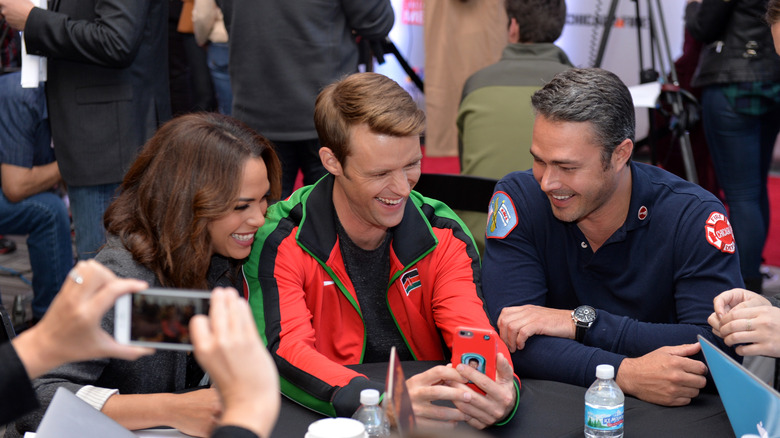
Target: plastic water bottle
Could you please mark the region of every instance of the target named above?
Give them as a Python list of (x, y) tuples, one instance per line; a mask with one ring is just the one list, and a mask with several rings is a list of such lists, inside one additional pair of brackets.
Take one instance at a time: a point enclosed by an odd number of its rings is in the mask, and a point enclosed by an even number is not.
[(597, 380), (590, 386), (585, 395), (584, 432), (586, 437), (605, 437), (616, 438), (623, 437), (624, 413), (624, 394), (614, 380), (614, 369), (612, 365), (603, 364), (597, 366), (596, 373)]
[(363, 389), (360, 394), (360, 399), (361, 405), (352, 418), (357, 420), (364, 424), (368, 438), (382, 437), (386, 437), (390, 435), (389, 426), (389, 422), (382, 407), (378, 405), (380, 395), (378, 391), (374, 389)]

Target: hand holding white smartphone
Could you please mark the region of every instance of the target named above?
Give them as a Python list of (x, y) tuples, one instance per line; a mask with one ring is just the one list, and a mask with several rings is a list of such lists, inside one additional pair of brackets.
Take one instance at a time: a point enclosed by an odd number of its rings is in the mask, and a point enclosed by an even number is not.
[(177, 289), (151, 288), (146, 290), (120, 297), (115, 304), (114, 336), (118, 343), (150, 347), (160, 349), (185, 350), (192, 350), (189, 331), (189, 320), (196, 314), (208, 314), (211, 292)]

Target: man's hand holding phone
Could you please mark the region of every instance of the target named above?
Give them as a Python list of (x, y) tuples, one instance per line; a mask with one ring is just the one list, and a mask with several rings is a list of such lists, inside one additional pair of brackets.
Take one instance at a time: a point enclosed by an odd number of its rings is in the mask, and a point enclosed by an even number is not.
[[(461, 364), (467, 365), (494, 380), (496, 369), (496, 360), (498, 348), (497, 344), (499, 337), (493, 330), (487, 330), (463, 327), (459, 327), (455, 335), (453, 342), (452, 364), (454, 368)], [(484, 391), (474, 384), (469, 381), (468, 385), (477, 392), (484, 394)]]
[[(453, 342), (452, 365), (459, 374), (469, 382), (465, 385), (479, 394), (472, 397), (467, 401), (454, 400), (456, 408), (470, 416), (468, 423), (474, 427), (480, 429), (491, 425), (506, 417), (515, 406), (516, 391), (514, 387), (514, 377), (512, 363), (498, 352), (498, 343), (500, 339), (497, 333), (491, 330), (460, 327)], [(463, 388), (463, 384), (457, 381), (451, 381), (447, 384), (456, 388)]]
[(507, 417), (514, 408), (517, 394), (514, 384), (514, 373), (512, 363), (499, 352), (496, 357), (496, 371), (494, 379), (465, 364), (459, 364), (455, 368), (462, 377), (469, 380), (470, 384), (467, 386), (455, 381), (447, 383), (454, 388), (469, 389), (473, 384), (479, 388), (479, 392), (475, 394), (467, 401), (454, 401), (455, 406), (471, 418), (466, 422), (476, 428), (481, 429), (494, 424)]
[[(453, 351), (452, 362), (446, 366), (437, 366), (417, 375), (410, 377), (406, 383), (409, 390), (418, 424), (422, 427), (430, 427), (453, 426), (460, 421), (466, 422), (476, 428), (481, 429), (494, 424), (507, 417), (514, 409), (517, 394), (514, 384), (514, 377), (512, 364), (507, 358), (497, 352), (498, 335), (494, 331), (460, 327), (456, 333), (456, 337), (453, 341)], [(440, 405), (435, 401), (448, 401), (453, 403), (455, 408)]]

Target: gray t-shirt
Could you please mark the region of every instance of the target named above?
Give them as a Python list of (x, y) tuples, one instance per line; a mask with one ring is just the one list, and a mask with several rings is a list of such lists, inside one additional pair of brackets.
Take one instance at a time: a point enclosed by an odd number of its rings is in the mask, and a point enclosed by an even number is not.
[(373, 250), (365, 250), (356, 245), (349, 237), (337, 217), (335, 220), (340, 244), (341, 252), (348, 275), (353, 284), (366, 329), (366, 346), (363, 363), (382, 362), (388, 362), (391, 347), (395, 346), (400, 360), (414, 360), (390, 312), (387, 300), (388, 283), (390, 268), (390, 256), (389, 252), (392, 239), (392, 232), (388, 232), (379, 247)]

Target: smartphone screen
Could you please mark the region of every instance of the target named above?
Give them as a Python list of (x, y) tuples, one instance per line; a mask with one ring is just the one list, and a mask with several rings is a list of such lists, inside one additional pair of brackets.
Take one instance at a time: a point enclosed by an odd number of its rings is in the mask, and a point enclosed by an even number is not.
[(115, 337), (121, 343), (132, 344), (164, 349), (177, 349), (188, 350), (192, 349), (189, 330), (189, 321), (195, 314), (209, 314), (210, 292), (172, 289), (149, 289), (140, 292), (127, 295), (120, 298), (115, 307)]

